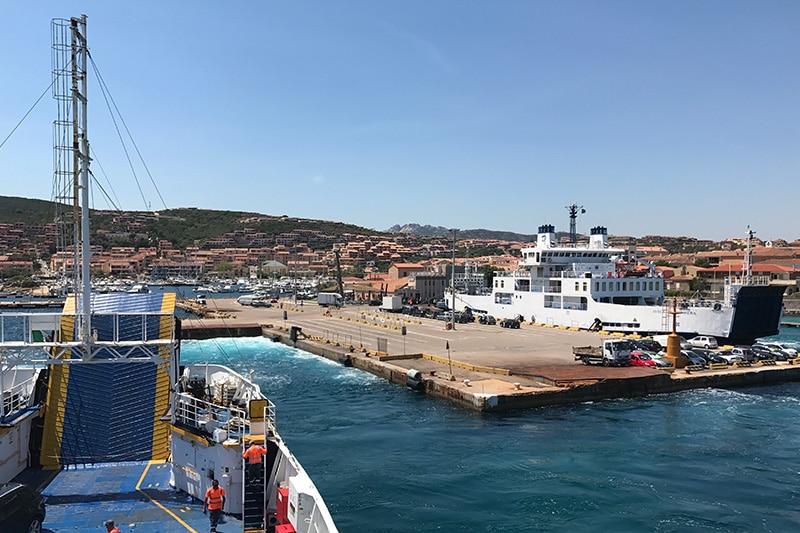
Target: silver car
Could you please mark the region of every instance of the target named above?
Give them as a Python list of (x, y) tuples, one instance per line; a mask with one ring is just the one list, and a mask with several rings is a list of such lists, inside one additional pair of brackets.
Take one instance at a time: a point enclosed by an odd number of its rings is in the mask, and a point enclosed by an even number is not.
[(707, 336), (701, 335), (688, 340), (692, 347), (698, 348), (711, 349), (715, 349), (718, 347), (718, 343), (715, 337), (711, 336)]

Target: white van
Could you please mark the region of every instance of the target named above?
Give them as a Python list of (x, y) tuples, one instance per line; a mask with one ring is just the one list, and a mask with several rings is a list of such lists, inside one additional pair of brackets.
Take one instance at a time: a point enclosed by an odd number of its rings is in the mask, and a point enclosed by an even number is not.
[[(651, 338), (660, 344), (664, 350), (666, 350), (668, 341), (667, 340), (670, 335), (655, 335)], [(680, 341), (680, 348), (683, 350), (691, 350), (692, 346), (690, 342), (683, 337), (679, 335)]]

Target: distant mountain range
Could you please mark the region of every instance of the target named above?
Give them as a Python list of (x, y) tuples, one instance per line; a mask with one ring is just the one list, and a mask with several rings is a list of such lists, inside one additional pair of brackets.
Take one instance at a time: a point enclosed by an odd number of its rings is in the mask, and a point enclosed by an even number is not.
[[(509, 241), (530, 242), (536, 240), (536, 235), (532, 235), (520, 234), (512, 232), (481, 229), (458, 230), (456, 238), (463, 239), (489, 239)], [(402, 225), (395, 225), (384, 231), (387, 233), (397, 233), (416, 236), (437, 237), (445, 237), (452, 236), (452, 230), (441, 226), (422, 225), (414, 223), (409, 223)]]

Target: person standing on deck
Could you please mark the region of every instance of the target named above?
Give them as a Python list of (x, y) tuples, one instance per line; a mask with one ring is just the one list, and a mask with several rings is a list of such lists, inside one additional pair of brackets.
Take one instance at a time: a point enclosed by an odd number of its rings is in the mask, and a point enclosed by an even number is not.
[(267, 453), (266, 448), (260, 444), (256, 444), (251, 441), (246, 449), (241, 456), (246, 460), (246, 473), (248, 480), (253, 481), (261, 478), (261, 474), (263, 466), (263, 457), (265, 457)]
[(210, 533), (216, 533), (216, 527), (219, 521), (226, 500), (225, 491), (223, 488), (219, 487), (219, 483), (217, 479), (212, 479), (212, 487), (207, 490), (205, 496), (203, 508), (203, 513), (205, 514), (207, 508), (209, 512), (210, 528)]
[(112, 520), (107, 520), (103, 523), (106, 528), (108, 533), (120, 533), (120, 530), (115, 526), (115, 522)]

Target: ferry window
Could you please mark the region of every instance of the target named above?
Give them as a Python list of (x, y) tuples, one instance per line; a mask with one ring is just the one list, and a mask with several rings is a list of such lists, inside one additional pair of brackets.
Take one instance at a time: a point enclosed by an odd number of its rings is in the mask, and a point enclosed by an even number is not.
[(604, 282), (606, 281), (602, 282), (601, 287), (602, 285), (602, 291), (606, 291), (606, 282)]
[(635, 290), (638, 291), (640, 290), (640, 282), (636, 281), (638, 282), (635, 282)]
[(535, 260), (536, 262), (540, 262), (540, 254), (538, 251), (536, 254), (536, 258)]
[(579, 291), (579, 282), (575, 282), (575, 290), (576, 292)]
[(599, 291), (599, 282), (595, 282), (595, 286), (594, 290), (597, 291)]
[(587, 284), (585, 281), (583, 284), (583, 291), (586, 292), (587, 290)]
[(627, 282), (622, 282), (622, 291), (627, 291)]
[(620, 291), (620, 283), (618, 280), (616, 283), (616, 291)]
[(653, 283), (651, 280), (649, 283), (649, 290), (652, 291), (653, 291)]

